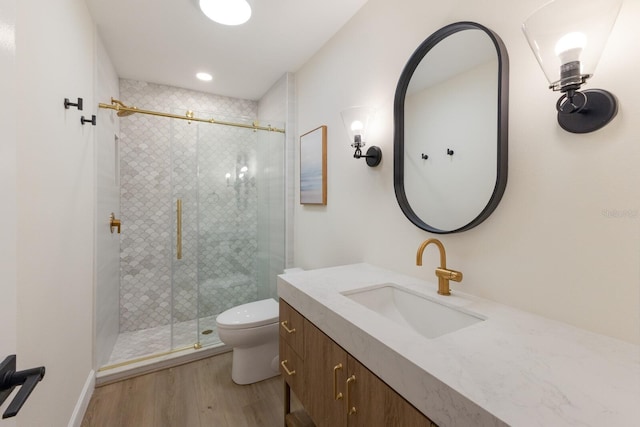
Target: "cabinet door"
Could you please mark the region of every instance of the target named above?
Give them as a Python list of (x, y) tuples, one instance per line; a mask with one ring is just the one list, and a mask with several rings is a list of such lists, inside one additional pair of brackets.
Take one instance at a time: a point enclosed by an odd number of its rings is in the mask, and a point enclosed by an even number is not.
[(345, 401), (345, 391), (347, 364), (347, 353), (316, 327), (305, 319), (304, 360), (306, 368), (304, 372), (304, 381), (307, 385), (303, 391), (302, 403), (317, 427), (345, 427), (347, 417)]
[(437, 427), (437, 425), (415, 408), (401, 396), (392, 389), (390, 387), (387, 394), (386, 403), (385, 426), (400, 426), (423, 427)]
[(348, 427), (373, 427), (377, 426), (384, 427), (392, 425), (385, 423), (385, 405), (387, 398), (389, 387), (354, 358), (348, 355), (348, 376), (347, 380), (352, 379), (346, 386), (348, 389), (345, 397), (346, 401), (348, 416)]
[(285, 300), (280, 299), (279, 308), (280, 332), (280, 338), (290, 345), (293, 350), (301, 357), (303, 357), (302, 353), (303, 349), (304, 323), (304, 317), (284, 301)]
[(279, 339), (280, 371), (284, 380), (291, 388), (296, 395), (301, 395), (304, 388), (304, 362), (300, 356), (282, 339)]
[(356, 379), (349, 384), (348, 405), (349, 409), (348, 422), (348, 427), (430, 427), (435, 426), (432, 422), (357, 360), (349, 355), (348, 359), (348, 373)]

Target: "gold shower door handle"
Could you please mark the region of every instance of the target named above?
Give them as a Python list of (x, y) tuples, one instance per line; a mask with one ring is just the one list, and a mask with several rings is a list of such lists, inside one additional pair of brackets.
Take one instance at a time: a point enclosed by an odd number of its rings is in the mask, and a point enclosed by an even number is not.
[(176, 226), (177, 234), (177, 258), (178, 260), (182, 259), (182, 200), (177, 198), (176, 204), (176, 208), (177, 228)]

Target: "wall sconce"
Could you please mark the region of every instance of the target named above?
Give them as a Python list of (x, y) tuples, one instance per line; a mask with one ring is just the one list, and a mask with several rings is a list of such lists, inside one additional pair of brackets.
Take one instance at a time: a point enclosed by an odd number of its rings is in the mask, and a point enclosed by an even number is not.
[(373, 109), (366, 107), (352, 107), (340, 112), (345, 126), (352, 142), (351, 146), (355, 148), (354, 157), (355, 159), (365, 158), (368, 166), (373, 167), (377, 166), (381, 162), (382, 154), (381, 149), (376, 146), (371, 146), (367, 151), (365, 155), (362, 154), (361, 148), (365, 146), (364, 140), (369, 121), (373, 115)]
[(602, 128), (614, 118), (617, 112), (617, 102), (615, 96), (606, 90), (598, 89), (578, 90), (593, 74), (612, 27), (620, 10), (622, 0), (555, 0), (546, 4), (534, 12), (524, 23), (522, 28), (531, 48), (550, 83), (549, 89), (563, 93), (556, 105), (558, 122), (560, 126), (568, 132), (579, 133), (588, 133)]

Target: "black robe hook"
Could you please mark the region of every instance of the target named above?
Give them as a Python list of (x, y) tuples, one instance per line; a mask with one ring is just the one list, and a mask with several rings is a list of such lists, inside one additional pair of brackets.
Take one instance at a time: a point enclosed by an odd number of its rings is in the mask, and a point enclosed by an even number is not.
[(64, 101), (64, 105), (65, 109), (68, 109), (73, 106), (73, 107), (77, 107), (78, 110), (83, 110), (83, 100), (82, 98), (78, 98), (76, 103), (72, 103), (68, 98), (65, 98)]
[(83, 116), (81, 116), (81, 124), (83, 125), (86, 123), (90, 123), (94, 126), (96, 126), (97, 122), (97, 120), (96, 115), (93, 115), (92, 114), (91, 119), (87, 119)]

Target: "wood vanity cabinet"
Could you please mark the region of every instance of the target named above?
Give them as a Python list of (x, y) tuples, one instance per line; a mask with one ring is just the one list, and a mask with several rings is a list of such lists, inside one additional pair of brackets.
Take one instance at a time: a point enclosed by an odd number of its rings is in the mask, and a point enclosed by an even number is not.
[(279, 350), (280, 364), (280, 369), (284, 379), (288, 386), (296, 392), (302, 389), (303, 373), (304, 372), (303, 359), (304, 317), (282, 300), (280, 300), (279, 314), (280, 328)]
[[(292, 310), (303, 319), (303, 332), (301, 361), (295, 361), (302, 367), (290, 376), (283, 370), (285, 381), (285, 412), (288, 412), (289, 386), (298, 397), (317, 427), (432, 427), (436, 425), (432, 422), (357, 360), (349, 354), (314, 325), (281, 300), (281, 315), (292, 317), (288, 310)], [(281, 330), (280, 359), (289, 361), (290, 353), (283, 353), (282, 350), (291, 351), (291, 347), (284, 341), (290, 334)]]

